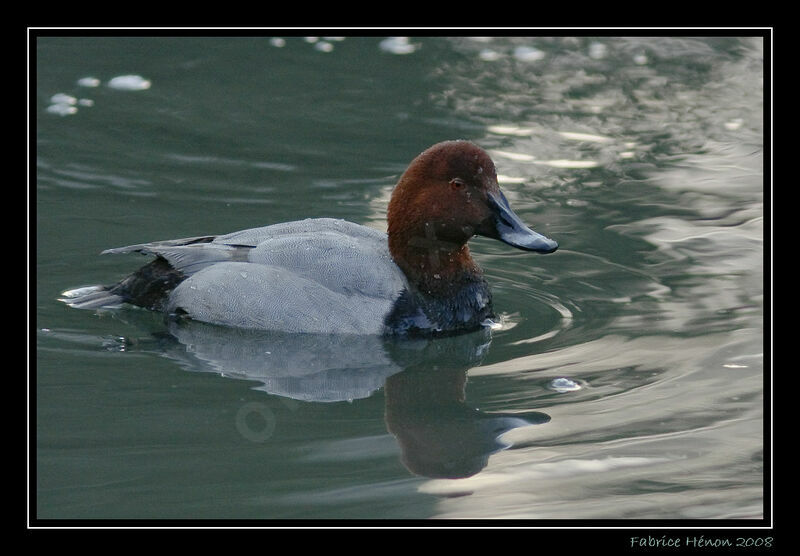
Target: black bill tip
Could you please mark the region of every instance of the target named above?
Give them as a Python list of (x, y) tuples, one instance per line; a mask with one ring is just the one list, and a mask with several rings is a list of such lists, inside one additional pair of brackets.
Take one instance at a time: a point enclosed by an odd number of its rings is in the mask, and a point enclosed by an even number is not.
[(502, 192), (498, 190), (497, 192), (488, 194), (488, 203), (493, 212), (493, 218), (478, 231), (479, 234), (499, 240), (518, 249), (546, 254), (556, 251), (559, 247), (557, 242), (529, 228), (512, 210)]

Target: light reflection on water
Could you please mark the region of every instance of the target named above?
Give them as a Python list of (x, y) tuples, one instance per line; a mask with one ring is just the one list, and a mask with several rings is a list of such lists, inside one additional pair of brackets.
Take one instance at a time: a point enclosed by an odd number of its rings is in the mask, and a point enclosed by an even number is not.
[[(248, 127), (243, 104), (219, 106), (238, 127), (229, 132), (222, 116), (207, 128), (198, 119), (191, 141), (156, 124), (149, 142), (118, 166), (105, 165), (132, 142), (119, 135), (60, 161), (47, 147), (54, 138), (43, 133), (38, 182), (43, 203), (73, 210), (55, 211), (53, 229), (43, 229), (41, 267), (40, 349), (50, 358), (62, 353), (96, 362), (95, 344), (108, 359), (114, 350), (140, 358), (150, 352), (190, 368), (253, 381), (283, 402), (271, 437), (243, 457), (266, 460), (278, 486), (271, 490), (257, 477), (255, 492), (242, 492), (248, 511), (226, 506), (218, 512), (273, 517), (397, 516), (391, 502), (410, 509), (400, 517), (481, 518), (750, 518), (762, 516), (763, 247), (762, 46), (759, 39), (510, 38), (390, 40), (372, 52), (412, 61), (430, 51), (447, 52), (415, 86), (445, 83), (409, 106), (397, 101), (372, 106), (358, 93), (365, 85), (357, 78), (327, 107), (323, 93), (292, 95), (290, 86), (271, 104), (252, 103), (254, 114), (267, 118), (276, 137), (251, 145), (259, 130)], [(394, 377), (394, 392), (416, 392), (395, 358), (373, 347), (349, 347), (348, 355), (371, 354), (371, 376), (349, 374), (335, 385), (320, 374), (309, 387), (287, 373), (267, 376), (231, 369), (232, 341), (205, 343), (181, 336), (167, 349), (125, 323), (134, 345), (117, 331), (126, 317), (99, 319), (61, 312), (52, 301), (57, 291), (94, 278), (87, 270), (105, 269), (115, 278), (136, 261), (88, 261), (101, 249), (141, 241), (225, 231), (301, 216), (339, 216), (385, 230), (385, 211), (391, 187), (406, 161), (393, 152), (422, 150), (417, 138), (448, 139), (468, 135), (492, 152), (508, 199), (527, 222), (562, 245), (556, 254), (533, 258), (481, 239), (472, 248), (491, 281), (501, 324), (477, 361), (462, 364), (441, 388), (453, 394), (439, 415), (427, 405), (430, 421), (415, 421), (417, 413), (403, 412), (385, 378)], [(424, 478), (431, 464), (402, 453), (422, 435), (451, 457), (459, 436), (470, 437), (481, 450), (466, 454), (462, 479)], [(406, 461), (406, 473), (344, 481), (354, 473), (350, 467), (320, 486), (271, 462), (291, 460), (312, 476), (360, 462)], [(95, 103), (64, 116), (47, 114), (80, 139), (80, 126), (118, 98), (99, 87)], [(93, 251), (77, 252), (78, 234), (61, 254), (49, 247), (77, 216), (91, 224)], [(333, 81), (362, 69), (337, 64), (347, 40), (308, 42), (334, 68)], [(313, 133), (300, 128), (296, 145), (275, 146), (297, 122), (280, 110), (305, 99)], [(351, 117), (363, 124), (378, 113), (398, 127), (376, 135), (384, 146), (369, 152), (370, 131), (336, 126)], [(308, 372), (329, 362), (307, 349), (286, 349), (294, 368)], [(348, 399), (349, 412), (300, 406), (312, 393)], [(177, 494), (169, 515), (216, 515), (213, 501), (199, 510)], [(332, 413), (352, 428), (337, 438), (314, 437)], [(157, 513), (161, 499), (152, 493), (138, 506), (117, 509), (124, 516)], [(73, 507), (56, 483), (44, 487), (56, 515)], [(357, 424), (375, 421), (370, 403), (382, 396), (388, 421), (366, 431)], [(297, 83), (315, 83), (312, 70), (286, 65)], [(184, 78), (214, 59), (201, 56), (182, 67)], [(289, 38), (274, 51), (304, 60)], [(137, 94), (161, 94), (163, 75)], [(415, 122), (417, 136), (403, 137), (401, 122)], [(581, 387), (559, 391), (551, 385), (562, 378)], [(83, 209), (95, 203), (110, 212), (94, 217)], [(192, 104), (173, 109), (176, 120), (186, 119)], [(61, 446), (45, 433), (45, 455)], [(321, 419), (310, 427), (301, 420), (316, 410)], [(356, 138), (328, 144), (325, 133)], [(282, 445), (278, 440), (287, 428), (298, 436)], [(131, 198), (156, 199), (143, 211)], [(198, 213), (214, 224), (197, 230)], [(534, 410), (549, 417), (526, 425)], [(206, 115), (215, 101), (206, 100), (199, 110)], [(116, 195), (108, 205), (99, 204), (110, 191)], [(104, 243), (112, 230), (117, 244)]]
[[(550, 424), (511, 431), (506, 436), (517, 448), (495, 455), (496, 466), (457, 485), (433, 481), (423, 489), (444, 496), (439, 506), (441, 517), (478, 517), (490, 505), (495, 517), (586, 518), (624, 517), (749, 518), (762, 516), (760, 472), (742, 481), (741, 469), (758, 470), (762, 439), (761, 389), (763, 378), (763, 188), (760, 149), (760, 86), (743, 91), (740, 83), (758, 76), (741, 76), (759, 56), (755, 50), (735, 67), (724, 67), (699, 91), (681, 87), (673, 97), (660, 91), (667, 83), (651, 74), (633, 97), (671, 122), (646, 119), (612, 139), (598, 135), (564, 133), (564, 124), (545, 132), (540, 124), (524, 121), (504, 134), (517, 155), (502, 153), (501, 163), (517, 165), (517, 173), (557, 184), (576, 183), (566, 174), (556, 175), (553, 170), (617, 166), (625, 159), (659, 161), (652, 151), (662, 145), (645, 145), (639, 137), (656, 131), (641, 128), (646, 123), (669, 132), (669, 149), (699, 151), (670, 155), (667, 165), (645, 170), (640, 187), (649, 190), (637, 202), (669, 209), (649, 217), (630, 218), (622, 205), (608, 212), (603, 232), (644, 240), (650, 247), (624, 265), (613, 263), (617, 256), (599, 257), (588, 251), (570, 252), (569, 231), (559, 236), (570, 218), (547, 207), (537, 212), (556, 229), (547, 233), (561, 238), (562, 248), (553, 280), (546, 287), (569, 306), (573, 327), (584, 330), (582, 339), (573, 337), (563, 345), (554, 337), (555, 348), (474, 368), (471, 377), (500, 376), (516, 381), (566, 376), (586, 384), (580, 395), (548, 408)], [(542, 163), (537, 138), (558, 136), (582, 144), (572, 162)], [(606, 200), (588, 183), (581, 188), (579, 179), (567, 207), (589, 210)], [(638, 112), (616, 102), (598, 103), (596, 113), (604, 116), (601, 130)], [(473, 505), (444, 497), (449, 490), (472, 492)], [(617, 303), (610, 319), (585, 313)], [(595, 384), (610, 374), (622, 372), (612, 384)], [(736, 504), (729, 499), (730, 488), (741, 489)], [(545, 190), (551, 200), (559, 201), (555, 186)], [(715, 476), (705, 487), (697, 477)], [(703, 141), (697, 129), (708, 130), (710, 137)], [(633, 496), (619, 496), (620, 492), (642, 489)], [(739, 136), (719, 137), (729, 131), (744, 132)], [(613, 183), (595, 184), (596, 189), (608, 189)], [(611, 179), (620, 183), (626, 180), (622, 174)], [(683, 134), (691, 143), (680, 145)], [(750, 129), (741, 130), (745, 118)]]

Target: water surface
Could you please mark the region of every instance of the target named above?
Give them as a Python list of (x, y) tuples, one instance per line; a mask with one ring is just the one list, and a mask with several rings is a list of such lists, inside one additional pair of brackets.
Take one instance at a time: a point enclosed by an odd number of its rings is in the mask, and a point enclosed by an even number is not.
[[(755, 524), (765, 516), (764, 307), (764, 40), (759, 37), (535, 37), (461, 38), (79, 37), (40, 37), (35, 43), (35, 186), (30, 204), (35, 213), (35, 284), (31, 317), (35, 356), (31, 371), (34, 514), (38, 519), (310, 519), (733, 520)], [(562, 246), (554, 255), (535, 256), (483, 238), (470, 247), (490, 280), (501, 324), (497, 329), (440, 341), (408, 343), (239, 333), (202, 326), (175, 327), (144, 311), (83, 312), (56, 300), (64, 289), (115, 281), (147, 260), (138, 256), (98, 256), (103, 249), (148, 241), (225, 232), (307, 217), (336, 216), (385, 230), (385, 211), (392, 186), (411, 158), (435, 142), (456, 138), (471, 139), (492, 153), (505, 192), (519, 216)]]

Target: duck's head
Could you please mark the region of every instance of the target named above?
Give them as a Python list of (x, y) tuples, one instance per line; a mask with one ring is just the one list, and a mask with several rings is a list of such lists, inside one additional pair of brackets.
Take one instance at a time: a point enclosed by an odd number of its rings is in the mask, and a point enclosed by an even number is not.
[(389, 248), (396, 261), (407, 274), (420, 271), (420, 264), (429, 271), (432, 262), (438, 259), (444, 269), (472, 264), (466, 244), (472, 236), (479, 235), (499, 240), (518, 249), (540, 253), (551, 253), (559, 247), (556, 242), (530, 229), (513, 211), (499, 187), (494, 163), (484, 150), (471, 142), (458, 140), (442, 142), (432, 146), (414, 159), (399, 180), (392, 194), (388, 209)]

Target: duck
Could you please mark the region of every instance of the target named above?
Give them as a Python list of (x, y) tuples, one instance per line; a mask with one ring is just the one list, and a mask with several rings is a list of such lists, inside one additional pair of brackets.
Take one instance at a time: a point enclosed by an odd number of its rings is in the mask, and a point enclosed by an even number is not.
[(468, 242), (474, 235), (491, 238), (523, 251), (546, 254), (556, 251), (559, 243), (529, 228), (513, 210), (498, 184), (496, 167), (486, 150), (468, 140), (449, 140), (432, 145), (413, 159), (394, 187), (387, 210), (387, 232), (336, 218), (314, 218), (268, 225), (221, 235), (209, 235), (131, 245), (104, 250), (103, 254), (141, 253), (155, 258), (114, 285), (82, 287), (64, 292), (60, 300), (77, 309), (101, 309), (130, 305), (164, 313), (168, 318), (256, 330), (322, 334), (353, 334), (391, 336), (426, 336), (464, 333), (492, 325), (495, 316), (489, 284), (470, 252)]

